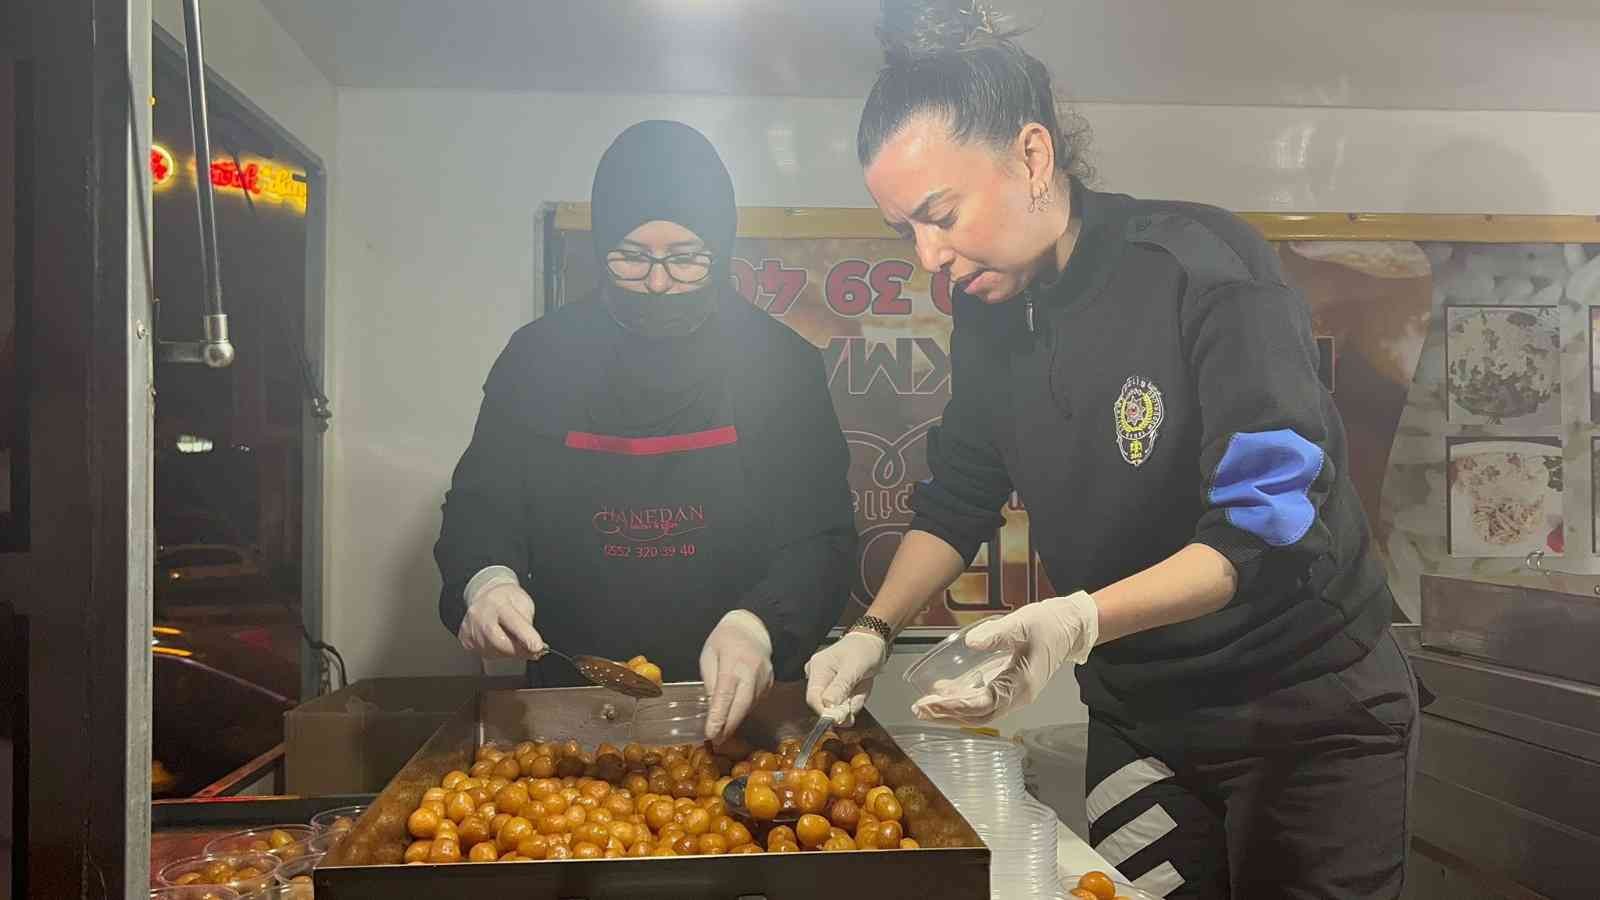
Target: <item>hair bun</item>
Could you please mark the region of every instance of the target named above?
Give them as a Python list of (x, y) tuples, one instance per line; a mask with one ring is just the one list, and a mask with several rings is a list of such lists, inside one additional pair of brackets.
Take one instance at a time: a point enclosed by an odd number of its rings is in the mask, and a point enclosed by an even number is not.
[(989, 43), (1004, 42), (1019, 32), (1011, 27), (1009, 18), (982, 0), (881, 0), (881, 16), (877, 32), (888, 65), (893, 66), (913, 63)]

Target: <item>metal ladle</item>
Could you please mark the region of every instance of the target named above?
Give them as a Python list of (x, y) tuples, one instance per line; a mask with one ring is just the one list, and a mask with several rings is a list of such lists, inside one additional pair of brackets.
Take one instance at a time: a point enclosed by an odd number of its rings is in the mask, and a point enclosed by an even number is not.
[(579, 655), (571, 656), (547, 646), (545, 651), (566, 661), (592, 684), (635, 698), (657, 698), (663, 695), (662, 686), (619, 663), (592, 655)]
[[(749, 774), (734, 779), (724, 788), (723, 799), (729, 814), (749, 820), (754, 819), (745, 804), (745, 796), (749, 783)], [(830, 711), (820, 717), (802, 743), (796, 755), (797, 763), (803, 765), (812, 755), (825, 732), (835, 724), (834, 712)], [(776, 824), (791, 824), (799, 820), (799, 812), (780, 812), (771, 820)], [(774, 773), (774, 784), (781, 783), (782, 773)]]

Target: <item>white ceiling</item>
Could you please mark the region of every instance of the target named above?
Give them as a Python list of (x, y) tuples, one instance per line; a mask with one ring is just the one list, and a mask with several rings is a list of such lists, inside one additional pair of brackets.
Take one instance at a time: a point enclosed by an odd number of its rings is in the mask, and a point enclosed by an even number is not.
[[(1041, 0), (999, 2), (1033, 28), (1024, 43), (1050, 66), (1065, 97), (1087, 102), (1332, 106), (1437, 109), (1600, 110), (1600, 0)], [(333, 82), (341, 87), (825, 96), (864, 96), (880, 63), (873, 28), (877, 0), (404, 0), (260, 0)]]

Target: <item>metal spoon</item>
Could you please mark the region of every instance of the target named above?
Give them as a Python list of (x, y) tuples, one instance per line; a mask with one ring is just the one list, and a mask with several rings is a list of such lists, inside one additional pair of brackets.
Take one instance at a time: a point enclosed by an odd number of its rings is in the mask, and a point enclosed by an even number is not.
[[(732, 780), (724, 789), (723, 796), (725, 805), (730, 814), (747, 819), (754, 819), (745, 805), (745, 795), (749, 781), (749, 775), (744, 775)], [(836, 723), (832, 713), (821, 716), (803, 741), (796, 756), (797, 762), (803, 765), (812, 755), (825, 732)], [(789, 824), (799, 820), (799, 812), (780, 812), (772, 821), (777, 824)], [(774, 784), (779, 783), (782, 777), (782, 773), (774, 773)]]
[(546, 651), (566, 661), (592, 684), (635, 698), (655, 698), (663, 695), (661, 686), (623, 665), (607, 659), (589, 655), (570, 656), (547, 645)]

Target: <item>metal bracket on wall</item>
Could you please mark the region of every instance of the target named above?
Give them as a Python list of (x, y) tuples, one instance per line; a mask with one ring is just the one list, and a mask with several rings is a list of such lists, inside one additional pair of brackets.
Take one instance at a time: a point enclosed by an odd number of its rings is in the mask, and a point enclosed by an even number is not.
[(203, 364), (211, 368), (227, 368), (235, 359), (235, 350), (228, 336), (228, 323), (226, 314), (205, 315), (203, 319), (205, 337), (198, 341), (158, 341), (156, 349), (156, 360), (161, 363)]
[[(1565, 575), (1583, 578), (1594, 577), (1589, 573), (1574, 572), (1565, 570), (1546, 568), (1543, 562), (1546, 556), (1545, 550), (1534, 550), (1524, 558), (1523, 567), (1544, 575)], [(1600, 584), (1593, 586), (1593, 591), (1596, 596), (1600, 596)]]

